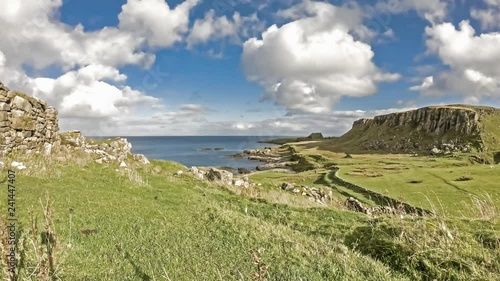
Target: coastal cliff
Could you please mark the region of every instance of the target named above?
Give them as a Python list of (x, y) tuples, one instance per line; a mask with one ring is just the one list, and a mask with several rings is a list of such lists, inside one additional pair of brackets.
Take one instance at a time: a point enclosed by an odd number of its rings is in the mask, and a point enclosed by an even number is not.
[(377, 116), (372, 119), (362, 119), (355, 121), (351, 130), (339, 138), (335, 140), (336, 146), (347, 148), (352, 152), (379, 151), (393, 153), (448, 152), (460, 151), (464, 152), (477, 151), (482, 152), (500, 149), (500, 110), (492, 107), (484, 107), (464, 105), (449, 105), (447, 106), (432, 106), (409, 111)]

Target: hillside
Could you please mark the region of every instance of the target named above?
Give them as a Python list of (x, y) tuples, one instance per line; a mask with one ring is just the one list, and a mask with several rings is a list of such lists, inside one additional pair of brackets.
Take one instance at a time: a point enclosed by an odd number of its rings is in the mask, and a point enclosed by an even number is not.
[(372, 119), (362, 119), (355, 121), (351, 130), (339, 138), (321, 143), (321, 147), (326, 149), (354, 153), (365, 153), (369, 152), (382, 153), (430, 153), (434, 148), (434, 153), (457, 152), (482, 152), (494, 154), (500, 150), (500, 108), (463, 105), (449, 105), (447, 106), (431, 106), (409, 111), (378, 116)]

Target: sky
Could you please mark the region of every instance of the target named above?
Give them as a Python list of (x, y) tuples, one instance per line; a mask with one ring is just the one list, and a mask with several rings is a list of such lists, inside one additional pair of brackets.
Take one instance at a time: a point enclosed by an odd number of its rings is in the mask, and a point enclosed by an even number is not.
[(465, 103), (500, 107), (500, 0), (371, 0), (367, 1), (255, 0), (0, 0), (0, 81), (13, 90), (18, 90), (44, 100), (58, 110), (61, 130), (80, 130), (88, 136), (233, 135), (281, 136), (304, 135), (319, 131), (328, 136), (338, 136), (349, 130), (354, 120), (431, 105)]

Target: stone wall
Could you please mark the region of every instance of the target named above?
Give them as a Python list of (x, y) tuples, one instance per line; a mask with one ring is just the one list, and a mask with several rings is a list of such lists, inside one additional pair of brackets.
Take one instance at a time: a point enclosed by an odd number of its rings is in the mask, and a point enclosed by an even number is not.
[(339, 168), (334, 167), (332, 172), (328, 176), (332, 183), (338, 185), (342, 186), (355, 192), (361, 194), (365, 195), (375, 202), (381, 206), (386, 206), (390, 207), (404, 210), (407, 214), (428, 215), (432, 214), (432, 212), (419, 207), (416, 207), (406, 203), (363, 187), (349, 182), (343, 179), (338, 176)]
[(18, 150), (29, 154), (34, 152), (48, 150), (58, 141), (58, 113), (54, 107), (48, 106), (45, 102), (30, 96), (10, 90), (0, 82), (0, 156)]

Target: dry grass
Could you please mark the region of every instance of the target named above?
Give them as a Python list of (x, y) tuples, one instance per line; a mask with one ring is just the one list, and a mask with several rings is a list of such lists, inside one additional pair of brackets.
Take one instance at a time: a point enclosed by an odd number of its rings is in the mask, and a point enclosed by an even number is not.
[(56, 279), (57, 265), (57, 254), (60, 249), (59, 241), (55, 232), (55, 229), (53, 221), (53, 206), (48, 194), (47, 192), (45, 202), (40, 201), (43, 211), (43, 216), (44, 220), (43, 231), (40, 232), (37, 219), (32, 210), (30, 213), (30, 224), (31, 244), (37, 261), (37, 265), (33, 274), (36, 276), (37, 280), (43, 280), (43, 281)]

